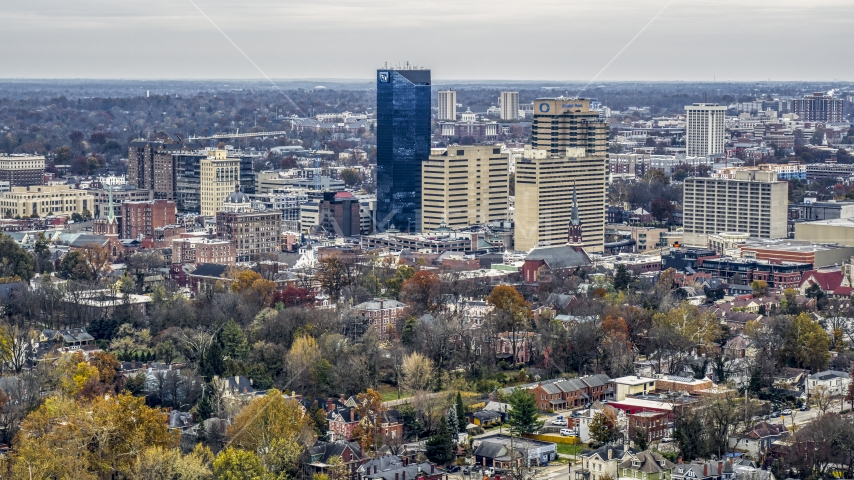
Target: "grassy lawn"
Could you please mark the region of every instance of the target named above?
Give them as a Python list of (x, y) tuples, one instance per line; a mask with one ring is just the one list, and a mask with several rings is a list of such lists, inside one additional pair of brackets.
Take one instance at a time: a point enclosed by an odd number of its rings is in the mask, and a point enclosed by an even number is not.
[[(398, 400), (398, 391), (396, 387), (386, 384), (381, 383), (378, 390), (382, 397), (383, 402), (384, 401)], [(400, 398), (406, 398), (410, 396), (409, 394), (402, 392)]]
[(561, 454), (569, 455), (573, 455), (580, 454), (586, 447), (582, 444), (577, 445), (563, 444), (556, 444), (557, 452)]

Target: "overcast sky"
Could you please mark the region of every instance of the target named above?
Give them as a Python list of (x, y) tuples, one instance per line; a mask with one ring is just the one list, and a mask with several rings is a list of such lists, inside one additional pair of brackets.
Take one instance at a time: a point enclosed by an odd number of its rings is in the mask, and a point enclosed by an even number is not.
[(713, 80), (813, 80), (854, 80), (854, 63), (851, 58), (854, 35), (854, 0), (681, 0), (661, 0), (109, 0), (0, 0), (0, 29), (3, 33), (0, 78), (264, 78), (261, 74), (198, 9), (204, 12), (268, 77), (285, 79), (308, 78), (371, 79), (383, 62), (411, 61), (432, 68), (434, 81), (454, 79), (561, 80), (589, 81), (667, 5), (662, 14), (603, 71), (596, 81), (633, 80)]

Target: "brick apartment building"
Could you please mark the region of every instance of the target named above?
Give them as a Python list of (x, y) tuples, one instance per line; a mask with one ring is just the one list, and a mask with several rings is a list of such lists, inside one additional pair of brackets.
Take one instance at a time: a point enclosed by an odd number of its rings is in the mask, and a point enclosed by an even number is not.
[(398, 320), (402, 319), (407, 306), (399, 301), (391, 300), (376, 299), (370, 301), (364, 302), (354, 307), (358, 315), (367, 319), (369, 324), (375, 329), (382, 338), (386, 338), (388, 332), (396, 329)]
[(175, 202), (167, 200), (151, 200), (153, 201), (127, 202), (122, 204), (122, 225), (121, 238), (131, 239), (153, 237), (156, 229), (177, 223), (177, 212)]
[(647, 442), (659, 441), (667, 435), (669, 417), (667, 413), (661, 412), (646, 411), (627, 415), (630, 432), (630, 438), (635, 438), (636, 432), (645, 434)]
[(187, 264), (191, 263), (199, 265), (204, 264), (213, 264), (234, 266), (236, 257), (234, 244), (230, 241), (204, 238), (174, 238), (171, 243), (172, 245), (172, 264)]
[(218, 239), (229, 241), (234, 245), (237, 262), (251, 261), (261, 254), (274, 253), (280, 251), (281, 239), (281, 212), (250, 212), (244, 213), (216, 212), (216, 230)]
[(526, 386), (535, 397), (538, 407), (541, 411), (560, 410), (581, 406), (594, 401), (611, 400), (615, 399), (616, 389), (615, 382), (603, 373), (574, 379), (554, 379), (535, 383)]

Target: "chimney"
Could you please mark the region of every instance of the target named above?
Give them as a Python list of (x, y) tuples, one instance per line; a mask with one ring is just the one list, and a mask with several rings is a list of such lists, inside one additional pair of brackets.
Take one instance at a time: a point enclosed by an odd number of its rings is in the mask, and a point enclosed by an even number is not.
[(717, 475), (720, 476), (722, 475), (722, 472), (723, 462), (718, 462), (718, 468)]
[(703, 475), (705, 479), (706, 478), (708, 477), (708, 463), (704, 463)]
[(435, 471), (435, 464), (431, 464), (431, 473), (432, 475)]
[(355, 421), (354, 416), (354, 409), (351, 408), (350, 411), (350, 421), (353, 422)]
[(677, 462), (678, 464), (682, 464), (682, 459), (683, 458), (679, 457)]
[(328, 412), (332, 412), (334, 409), (334, 403), (335, 399), (331, 398), (328, 398), (327, 403), (327, 410)]
[(405, 468), (402, 472), (402, 480), (406, 480), (406, 471)]
[(395, 480), (399, 480), (399, 473), (396, 472), (395, 475)]
[(339, 394), (339, 399), (342, 404), (345, 403), (345, 396), (342, 392), (342, 394)]
[(608, 451), (608, 460), (611, 460), (613, 455), (612, 449), (609, 448)]

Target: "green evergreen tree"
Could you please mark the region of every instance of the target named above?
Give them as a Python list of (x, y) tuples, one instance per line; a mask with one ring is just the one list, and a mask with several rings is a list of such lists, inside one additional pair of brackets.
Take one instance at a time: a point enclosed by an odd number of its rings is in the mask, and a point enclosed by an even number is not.
[(624, 291), (628, 289), (633, 282), (633, 278), (631, 273), (624, 264), (618, 264), (615, 273), (613, 283), (614, 289), (620, 291)]
[(222, 353), (222, 349), (218, 341), (214, 341), (206, 353), (201, 362), (200, 368), (200, 372), (207, 382), (208, 381), (212, 380), (214, 376), (221, 375), (225, 369)]
[(536, 432), (543, 427), (544, 423), (538, 419), (538, 410), (534, 396), (528, 390), (515, 388), (507, 399), (510, 409), (508, 412), (508, 425), (512, 434), (517, 435), (527, 434)]
[(213, 387), (210, 385), (206, 385), (204, 389), (204, 393), (201, 397), (195, 408), (196, 412), (197, 421), (201, 422), (206, 419), (210, 418), (213, 411), (213, 406), (211, 402), (210, 395), (210, 391)]
[(412, 344), (415, 340), (417, 324), (417, 321), (414, 317), (410, 316), (406, 319), (401, 335), (401, 342), (405, 344)]
[(242, 358), (249, 350), (247, 339), (243, 331), (234, 319), (230, 319), (224, 326), (220, 334), (220, 339), (223, 347), (222, 352), (225, 357), (234, 360)]
[(452, 437), (456, 439), (457, 438), (456, 434), (459, 432), (460, 428), (459, 428), (457, 412), (455, 404), (451, 404), (446, 417), (447, 419), (448, 429)]
[(439, 426), (435, 434), (426, 441), (426, 455), (428, 459), (440, 465), (445, 465), (451, 462), (454, 458), (454, 443), (449, 430), (445, 416), (440, 418)]
[(459, 431), (462, 433), (466, 431), (466, 427), (468, 424), (468, 419), (466, 413), (466, 409), (462, 399), (461, 393), (457, 391), (455, 402), (458, 419)]

